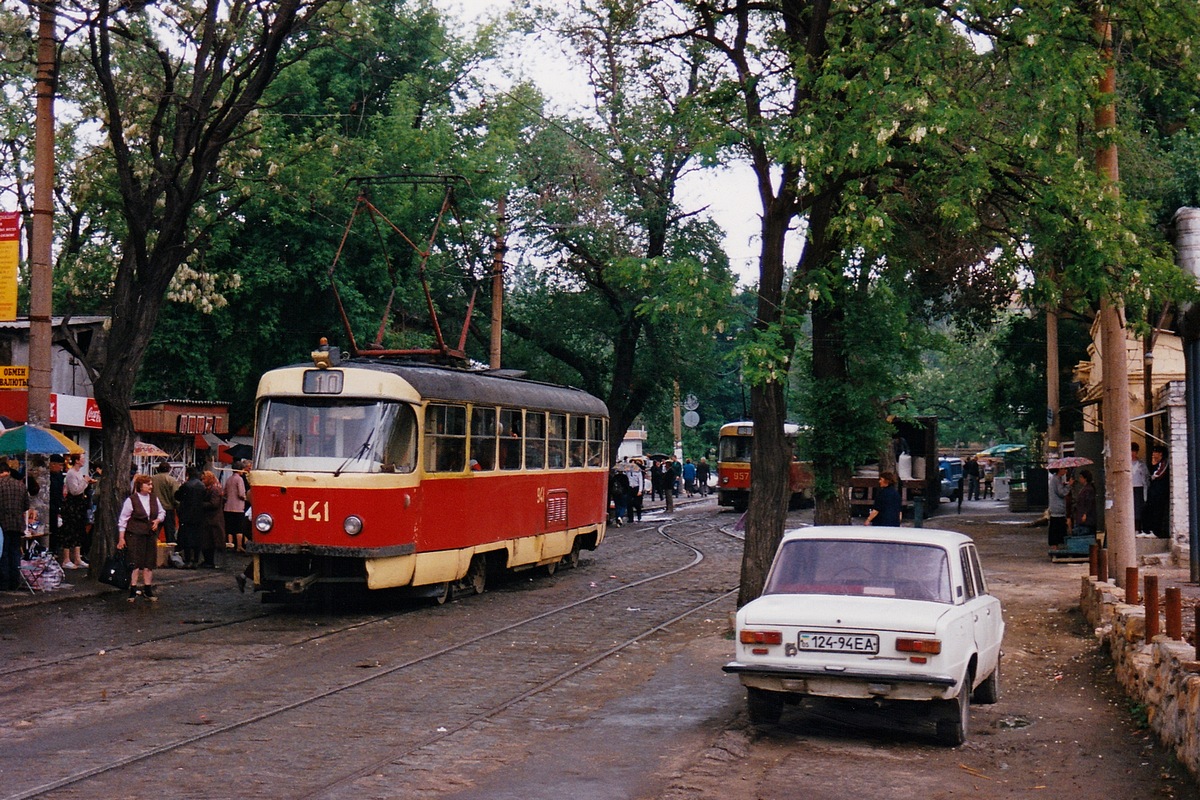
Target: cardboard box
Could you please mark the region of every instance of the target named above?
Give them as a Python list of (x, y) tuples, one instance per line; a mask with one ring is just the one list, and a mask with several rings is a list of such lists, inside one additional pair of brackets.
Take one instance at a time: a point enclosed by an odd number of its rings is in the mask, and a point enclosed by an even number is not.
[(175, 550), (175, 544), (157, 543), (157, 554), (156, 563), (157, 567), (166, 567), (170, 565), (170, 558)]

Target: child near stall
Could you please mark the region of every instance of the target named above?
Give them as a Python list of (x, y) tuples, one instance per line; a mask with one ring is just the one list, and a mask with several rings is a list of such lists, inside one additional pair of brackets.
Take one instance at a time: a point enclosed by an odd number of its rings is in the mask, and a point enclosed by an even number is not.
[(25, 524), (24, 538), (26, 547), (36, 541), (44, 551), (48, 551), (50, 544), (50, 533), (41, 522), (39, 513), (36, 508), (28, 508), (24, 514)]

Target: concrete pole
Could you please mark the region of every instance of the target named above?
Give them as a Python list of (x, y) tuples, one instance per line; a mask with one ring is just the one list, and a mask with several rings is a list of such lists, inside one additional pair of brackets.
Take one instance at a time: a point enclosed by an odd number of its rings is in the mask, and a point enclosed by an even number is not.
[[(1185, 399), (1187, 415), (1187, 438), (1189, 558), (1190, 581), (1200, 583), (1200, 308), (1195, 304), (1187, 304), (1178, 326), (1184, 340), (1185, 364)], [(1177, 210), (1174, 220), (1176, 235), (1176, 261), (1181, 270), (1200, 285), (1200, 209), (1184, 207)]]
[[(1136, 541), (1133, 528), (1131, 462), (1130, 410), (1128, 364), (1122, 302), (1118, 295), (1102, 297), (1100, 310), (1103, 383), (1103, 416), (1106, 447), (1106, 489), (1111, 505), (1105, 510), (1105, 529), (1110, 568), (1119, 581), (1123, 581), (1127, 567), (1136, 566)], [(1107, 190), (1115, 197), (1119, 195), (1118, 153), (1114, 137), (1116, 130), (1116, 113), (1115, 100), (1116, 84), (1111, 25), (1106, 12), (1099, 8), (1092, 21), (1106, 62), (1105, 72), (1100, 81), (1101, 100), (1095, 112), (1094, 123), (1097, 136), (1096, 161), (1098, 171), (1107, 181)]]
[(28, 410), (28, 422), (46, 426), (50, 416), (51, 368), (51, 336), (53, 211), (53, 189), (55, 178), (54, 138), (55, 134), (54, 104), (57, 72), (55, 31), (56, 23), (56, 8), (53, 0), (46, 0), (39, 4), (39, 32), (36, 95), (34, 195), (30, 259), (31, 273)]

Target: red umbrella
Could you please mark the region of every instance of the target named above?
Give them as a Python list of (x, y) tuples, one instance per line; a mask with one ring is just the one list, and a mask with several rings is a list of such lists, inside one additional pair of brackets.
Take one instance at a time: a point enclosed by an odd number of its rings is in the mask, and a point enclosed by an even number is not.
[(1065, 468), (1075, 468), (1090, 465), (1094, 463), (1091, 459), (1080, 456), (1069, 456), (1049, 460), (1048, 465), (1048, 469), (1055, 470)]

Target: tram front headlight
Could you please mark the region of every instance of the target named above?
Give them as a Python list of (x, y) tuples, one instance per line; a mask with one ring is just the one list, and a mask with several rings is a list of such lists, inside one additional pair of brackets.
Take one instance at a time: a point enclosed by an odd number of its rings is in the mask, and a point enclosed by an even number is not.
[(257, 532), (265, 534), (272, 530), (274, 525), (273, 517), (269, 514), (264, 512), (255, 516), (254, 521), (254, 527)]
[(343, 525), (344, 530), (348, 535), (355, 536), (361, 533), (363, 529), (363, 520), (359, 517), (355, 515), (350, 515), (344, 520)]

